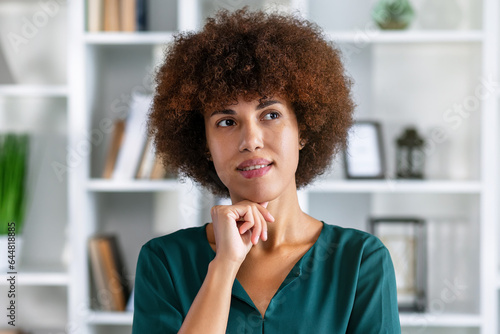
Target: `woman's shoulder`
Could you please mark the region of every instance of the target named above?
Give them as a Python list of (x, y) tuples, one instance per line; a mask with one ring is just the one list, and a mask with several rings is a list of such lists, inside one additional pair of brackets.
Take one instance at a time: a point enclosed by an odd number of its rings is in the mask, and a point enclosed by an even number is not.
[(165, 235), (153, 238), (144, 244), (142, 248), (157, 254), (169, 254), (191, 252), (196, 252), (199, 248), (203, 246), (203, 237), (205, 233), (205, 225), (181, 229)]
[(325, 241), (334, 245), (338, 248), (345, 250), (361, 252), (365, 255), (370, 254), (380, 249), (385, 249), (384, 244), (375, 236), (367, 232), (354, 228), (340, 227), (342, 226), (328, 224), (324, 222), (325, 234)]

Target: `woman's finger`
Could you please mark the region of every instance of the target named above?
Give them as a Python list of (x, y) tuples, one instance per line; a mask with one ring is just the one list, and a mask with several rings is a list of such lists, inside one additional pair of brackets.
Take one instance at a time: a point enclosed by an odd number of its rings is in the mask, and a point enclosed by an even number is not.
[(245, 207), (244, 211), (239, 211), (240, 217), (244, 218), (245, 223), (240, 226), (240, 234), (243, 234), (254, 226), (254, 219), (253, 215), (252, 208), (251, 206), (245, 206)]
[(263, 241), (267, 241), (267, 222), (266, 220), (259, 211), (259, 215), (261, 219), (262, 225), (261, 236), (260, 236)]
[(255, 206), (252, 207), (254, 220), (255, 224), (252, 231), (252, 242), (255, 246), (257, 244), (262, 232), (262, 227), (263, 221), (262, 223), (263, 218), (260, 213), (257, 207)]
[[(261, 205), (259, 205), (256, 207), (260, 210), (259, 211), (266, 221), (273, 222), (276, 220), (274, 218), (267, 209), (266, 207), (267, 207), (267, 204), (266, 205), (266, 206)], [(269, 203), (267, 202), (266, 202), (264, 203)]]
[(267, 230), (268, 230), (267, 226), (267, 222), (265, 218), (261, 215), (260, 214), (262, 222), (262, 227), (261, 238), (263, 241), (267, 241)]

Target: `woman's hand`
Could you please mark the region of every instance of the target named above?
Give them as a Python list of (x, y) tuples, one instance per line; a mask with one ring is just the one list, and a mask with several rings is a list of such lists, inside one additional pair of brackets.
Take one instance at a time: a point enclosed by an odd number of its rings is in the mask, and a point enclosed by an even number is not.
[(258, 204), (247, 200), (245, 200), (232, 205), (220, 205), (212, 207), (211, 213), (216, 243), (216, 256), (221, 259), (236, 263), (239, 267), (254, 244), (257, 244), (260, 237), (263, 241), (267, 240), (267, 222), (274, 222), (274, 218), (266, 208), (268, 202)]

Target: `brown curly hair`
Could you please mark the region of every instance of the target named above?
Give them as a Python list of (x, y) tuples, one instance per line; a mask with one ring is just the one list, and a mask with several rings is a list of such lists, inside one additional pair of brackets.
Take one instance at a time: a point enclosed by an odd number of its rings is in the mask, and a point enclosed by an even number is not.
[(204, 113), (213, 111), (234, 103), (241, 96), (248, 100), (279, 96), (290, 101), (297, 118), (300, 134), (307, 144), (299, 153), (299, 161), (296, 173), (296, 184), (298, 189), (306, 185), (328, 168), (334, 154), (345, 148), (348, 129), (351, 125), (354, 106), (350, 91), (352, 81), (344, 72), (339, 50), (326, 40), (319, 26), (297, 16), (260, 12), (251, 12), (245, 8), (234, 12), (220, 11), (213, 18), (209, 18), (201, 31), (178, 33), (166, 51), (165, 60), (156, 75), (156, 90), (148, 123), (148, 131), (165, 166), (193, 179), (216, 195), (226, 197), (230, 194), (217, 175), (213, 162), (208, 160), (204, 118)]

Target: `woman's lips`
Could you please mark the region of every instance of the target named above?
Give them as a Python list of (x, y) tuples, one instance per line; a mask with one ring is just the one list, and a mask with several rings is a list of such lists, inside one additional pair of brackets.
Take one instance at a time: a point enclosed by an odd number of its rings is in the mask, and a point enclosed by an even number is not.
[(256, 158), (252, 159), (249, 159), (244, 161), (237, 166), (237, 170), (241, 170), (248, 167), (253, 166), (263, 165), (267, 165), (271, 164), (271, 161), (268, 160), (263, 158)]
[(272, 164), (268, 164), (267, 166), (255, 169), (249, 170), (244, 170), (238, 169), (238, 172), (241, 173), (242, 176), (248, 179), (259, 177), (266, 175), (270, 170), (272, 168)]

